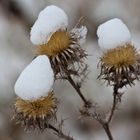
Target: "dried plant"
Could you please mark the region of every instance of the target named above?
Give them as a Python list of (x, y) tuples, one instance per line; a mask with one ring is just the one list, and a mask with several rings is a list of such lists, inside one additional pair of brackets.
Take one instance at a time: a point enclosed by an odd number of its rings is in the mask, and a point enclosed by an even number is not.
[(15, 119), (17, 123), (21, 123), (27, 129), (35, 129), (37, 128), (41, 130), (42, 131), (48, 126), (49, 122), (53, 120), (56, 121), (57, 102), (57, 100), (54, 96), (53, 93), (49, 93), (49, 95), (48, 96), (43, 98), (43, 97), (35, 101), (31, 101), (20, 99), (22, 98), (17, 98), (15, 105), (16, 112), (15, 115), (14, 119)]
[[(121, 103), (121, 99), (123, 94), (118, 90), (128, 85), (133, 86), (135, 80), (139, 80), (140, 70), (140, 56), (135, 46), (131, 43), (129, 35), (129, 31), (122, 21), (118, 19), (113, 19), (104, 24), (99, 27), (97, 33), (99, 40), (99, 46), (104, 49), (103, 53), (99, 61), (100, 74), (98, 77), (99, 80), (105, 80), (109, 86), (113, 86), (113, 101), (112, 106), (108, 113), (102, 113), (98, 111), (97, 104), (91, 100), (85, 97), (86, 94), (81, 91), (82, 84), (88, 75), (88, 66), (85, 61), (88, 55), (85, 50), (81, 46), (85, 40), (87, 32), (87, 27), (80, 25), (80, 21), (72, 30), (68, 31), (67, 26), (68, 26), (66, 13), (61, 9), (55, 6), (47, 6), (40, 14), (38, 19), (33, 26), (31, 32), (31, 40), (37, 47), (35, 54), (36, 56), (32, 63), (28, 65), (26, 69), (22, 73), (17, 82), (15, 86), (15, 91), (18, 97), (16, 101), (15, 106), (16, 111), (15, 118), (16, 121), (21, 123), (27, 127), (25, 128), (38, 128), (42, 131), (46, 129), (52, 129), (58, 137), (67, 140), (74, 140), (74, 138), (66, 134), (62, 131), (62, 127), (63, 123), (58, 123), (56, 117), (56, 112), (58, 107), (57, 100), (55, 96), (56, 93), (51, 93), (51, 88), (55, 81), (59, 79), (67, 80), (75, 90), (83, 102), (83, 107), (82, 105), (79, 111), (79, 118), (82, 123), (88, 118), (91, 120), (96, 120), (102, 127), (105, 131), (107, 135), (109, 140), (113, 140), (114, 139), (110, 129), (110, 124), (117, 108), (119, 103)], [(50, 120), (56, 119), (57, 128), (52, 125)], [(108, 34), (108, 29), (112, 26), (112, 35)], [(122, 29), (124, 34), (123, 38), (120, 38), (120, 30)], [(55, 17), (49, 20), (50, 16)], [(48, 24), (47, 21), (44, 25), (44, 21), (48, 20)], [(114, 29), (115, 25), (118, 29)], [(111, 42), (107, 43), (109, 42), (111, 37)]]

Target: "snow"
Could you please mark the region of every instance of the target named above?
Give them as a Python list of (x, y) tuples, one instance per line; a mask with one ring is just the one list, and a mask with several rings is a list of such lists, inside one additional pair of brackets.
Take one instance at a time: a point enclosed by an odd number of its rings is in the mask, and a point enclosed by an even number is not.
[(16, 95), (25, 100), (35, 100), (41, 97), (47, 96), (49, 91), (50, 91), (53, 84), (54, 78), (53, 70), (52, 70), (48, 57), (44, 55), (41, 55), (34, 59), (23, 71), (20, 75), (15, 85), (15, 91)]
[(67, 28), (68, 24), (68, 20), (67, 16), (63, 10), (58, 7), (57, 7), (53, 5), (46, 7), (45, 9), (41, 11), (38, 17), (38, 18), (31, 29), (30, 38), (31, 42), (36, 45), (41, 45), (47, 43), (52, 35), (52, 34), (61, 29), (62, 29), (62, 30)]
[(97, 31), (98, 41), (99, 46), (103, 49), (109, 49), (117, 47), (121, 45), (123, 45), (127, 43), (130, 43), (131, 41), (131, 35), (129, 30), (125, 24), (119, 19), (115, 18), (116, 19), (112, 19), (104, 23), (99, 26)]
[(81, 45), (85, 42), (87, 34), (87, 30), (86, 26), (82, 26), (78, 28), (76, 27), (71, 30), (71, 32), (74, 36), (74, 38), (77, 38), (77, 41), (79, 45)]

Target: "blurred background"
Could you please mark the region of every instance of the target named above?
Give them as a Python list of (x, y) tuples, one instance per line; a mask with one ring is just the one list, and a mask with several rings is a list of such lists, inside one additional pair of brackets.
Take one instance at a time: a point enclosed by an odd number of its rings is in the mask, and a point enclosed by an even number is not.
[[(97, 77), (99, 73), (99, 69), (97, 69), (97, 65), (101, 53), (98, 47), (96, 32), (98, 25), (111, 18), (121, 18), (126, 23), (132, 34), (135, 45), (139, 46), (140, 42), (140, 0), (0, 0), (0, 140), (54, 140), (58, 139), (51, 131), (41, 133), (37, 132), (25, 132), (21, 126), (16, 125), (11, 121), (14, 111), (13, 107), (15, 98), (14, 91), (14, 84), (17, 78), (26, 65), (30, 63), (34, 55), (33, 54), (35, 47), (30, 41), (30, 29), (37, 17), (40, 11), (48, 5), (52, 4), (63, 8), (67, 14), (69, 19), (69, 28), (71, 29), (77, 22), (80, 17), (84, 16), (85, 20), (84, 24), (88, 27), (88, 35), (87, 40), (83, 47), (90, 54), (87, 61), (90, 69), (89, 77), (83, 85), (82, 89), (86, 97), (98, 103), (99, 109), (105, 112), (109, 110), (112, 103), (112, 89), (104, 84), (102, 81), (98, 81)], [(80, 129), (81, 129), (74, 120), (78, 120), (77, 113), (82, 104), (81, 100), (72, 88), (67, 82), (58, 81), (55, 85), (55, 91), (56, 95), (60, 101), (58, 113), (58, 120), (67, 119), (64, 124), (64, 131), (69, 133), (77, 140), (107, 140), (106, 135), (98, 123), (93, 122), (93, 129), (90, 133)], [(128, 87), (123, 90), (125, 93), (122, 99), (122, 102), (115, 116), (111, 125), (111, 129), (114, 136), (115, 140), (139, 140), (140, 130), (140, 96), (139, 92), (140, 88), (140, 83), (136, 83), (136, 85), (132, 87)]]

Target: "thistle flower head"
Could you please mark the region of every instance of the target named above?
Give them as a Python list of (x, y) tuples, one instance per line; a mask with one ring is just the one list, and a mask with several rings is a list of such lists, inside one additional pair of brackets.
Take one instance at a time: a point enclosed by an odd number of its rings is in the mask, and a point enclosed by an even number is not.
[[(140, 71), (140, 55), (139, 55), (137, 50), (133, 44), (129, 42), (130, 40), (130, 36), (131, 36), (128, 29), (121, 20), (117, 19), (114, 19), (103, 24), (98, 28), (99, 46), (105, 49), (104, 53), (103, 54), (100, 59), (100, 63), (99, 63), (101, 68), (101, 72), (99, 76), (102, 80), (103, 79), (107, 80), (109, 84), (117, 85), (120, 88), (128, 84), (130, 85), (134, 84), (134, 80), (139, 79)], [(109, 32), (110, 29), (113, 32)], [(108, 27), (112, 26), (111, 27), (111, 28)], [(107, 34), (111, 33), (110, 34), (110, 35)], [(103, 33), (102, 31), (103, 29)]]
[[(77, 27), (74, 28), (70, 31), (67, 30), (66, 22), (67, 23), (66, 17), (67, 17), (63, 10), (55, 6), (55, 8), (52, 7), (54, 6), (49, 6), (45, 9), (50, 9), (48, 10), (43, 10), (41, 13), (41, 15), (43, 14), (44, 16), (39, 16), (33, 27), (31, 31), (31, 41), (34, 43), (32, 39), (32, 38), (37, 39), (36, 41), (38, 41), (39, 38), (40, 40), (38, 44), (37, 43), (38, 46), (36, 50), (36, 55), (47, 55), (49, 58), (51, 62), (52, 67), (55, 73), (56, 74), (60, 73), (60, 74), (64, 73), (64, 71), (70, 67), (74, 68), (74, 63), (76, 62), (81, 64), (82, 63), (82, 59), (86, 57), (87, 56), (85, 52), (80, 46), (85, 40), (87, 32), (87, 28), (85, 26)], [(52, 18), (52, 12), (55, 16), (57, 15), (57, 18)], [(43, 42), (40, 36), (43, 36), (44, 40)], [(44, 25), (46, 29), (42, 30), (42, 29)], [(48, 22), (50, 26), (46, 26)], [(39, 35), (35, 33), (39, 31)], [(54, 28), (54, 23), (57, 28)], [(52, 24), (53, 28), (50, 27)], [(59, 11), (60, 9), (61, 12), (59, 13)], [(60, 13), (59, 14), (59, 16), (56, 14)], [(37, 21), (41, 21), (41, 25), (40, 22)], [(55, 9), (59, 9), (59, 10), (57, 10)], [(36, 38), (33, 37), (36, 36)], [(60, 22), (57, 21), (62, 21)], [(61, 23), (66, 23), (64, 24)], [(64, 26), (61, 25), (66, 25)]]
[(108, 67), (114, 67), (114, 69), (119, 69), (124, 67), (128, 67), (134, 65), (137, 60), (139, 60), (139, 56), (140, 57), (136, 49), (133, 45), (129, 44), (125, 44), (124, 46), (120, 46), (116, 48), (112, 49), (110, 49), (106, 52), (105, 52), (101, 58), (101, 61)]
[(19, 77), (15, 85), (15, 92), (18, 97), (15, 103), (15, 115), (14, 117), (17, 122), (23, 124), (27, 128), (38, 128), (42, 130), (43, 130), (48, 127), (47, 126), (47, 125), (51, 119), (52, 120), (57, 117), (55, 115), (57, 107), (57, 99), (53, 96), (55, 95), (51, 92), (51, 88), (53, 84), (54, 77), (52, 69), (48, 58), (47, 57), (47, 56), (42, 55), (44, 56), (39, 56), (32, 61), (23, 71)]
[(29, 100), (25, 100), (21, 98), (18, 97), (16, 100), (15, 105), (15, 113), (16, 111), (14, 118), (18, 124), (19, 123), (22, 124), (27, 129), (38, 129), (43, 130), (47, 128), (49, 123), (54, 120), (56, 119), (57, 104), (57, 100), (52, 92), (48, 93), (48, 96), (44, 97), (42, 97), (34, 101)]
[(46, 55), (50, 57), (56, 56), (56, 55), (60, 53), (64, 50), (68, 48), (69, 44), (71, 43), (71, 39), (69, 33), (68, 33), (65, 31), (58, 31), (54, 33), (51, 37), (48, 43), (46, 44), (40, 45), (37, 49), (36, 54), (38, 55), (43, 54), (41, 55)]

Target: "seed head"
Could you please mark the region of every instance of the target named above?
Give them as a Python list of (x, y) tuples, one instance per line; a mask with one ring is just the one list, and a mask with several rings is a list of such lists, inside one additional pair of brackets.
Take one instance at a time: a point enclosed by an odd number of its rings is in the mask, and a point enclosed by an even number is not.
[(100, 59), (100, 63), (99, 63), (101, 68), (101, 72), (99, 76), (99, 78), (107, 80), (110, 85), (111, 83), (119, 85), (119, 87), (122, 87), (127, 84), (132, 85), (135, 79), (139, 79), (138, 78), (140, 74), (140, 56), (137, 51), (135, 47), (131, 44), (125, 44), (125, 45), (117, 47), (113, 49), (110, 49), (105, 52)]
[(18, 97), (17, 98), (15, 104), (15, 113), (14, 118), (16, 122), (22, 124), (27, 129), (38, 129), (43, 130), (47, 128), (50, 121), (52, 121), (56, 120), (57, 103), (57, 99), (56, 98), (52, 92), (50, 92), (47, 97), (42, 97), (36, 100), (32, 101), (28, 100), (24, 100)]
[(68, 31), (67, 27), (68, 27), (67, 15), (66, 14), (61, 8), (54, 6), (48, 6), (42, 11), (40, 13), (37, 20), (33, 26), (31, 30), (31, 42), (38, 46), (35, 52), (36, 55), (46, 55), (49, 57), (55, 76), (65, 77), (65, 75), (66, 71), (73, 75), (73, 73), (78, 76), (81, 72), (78, 71), (83, 71), (83, 69), (88, 66), (84, 66), (83, 60), (87, 55), (85, 51), (80, 46), (85, 40), (87, 32), (87, 28), (84, 26), (78, 26), (78, 23), (72, 30)]
[(60, 53), (64, 50), (65, 50), (70, 46), (68, 45), (72, 42), (71, 39), (70, 34), (68, 32), (64, 31), (58, 31), (54, 33), (51, 37), (48, 43), (46, 44), (41, 45), (37, 48), (36, 53), (38, 55), (46, 55), (50, 57), (54, 57)]
[(55, 73), (56, 74), (61, 73), (59, 74), (63, 75), (64, 71), (68, 69), (68, 67), (71, 67), (72, 70), (76, 72), (74, 64), (76, 61), (78, 64), (82, 63), (83, 58), (85, 58), (87, 56), (84, 50), (79, 46), (80, 44), (78, 42), (78, 36), (75, 36), (74, 32), (72, 32), (72, 33), (65, 30), (66, 31), (59, 31), (53, 34), (52, 36), (47, 44), (40, 45), (36, 51), (37, 56), (38, 55), (40, 55), (44, 54), (49, 56), (52, 67)]

